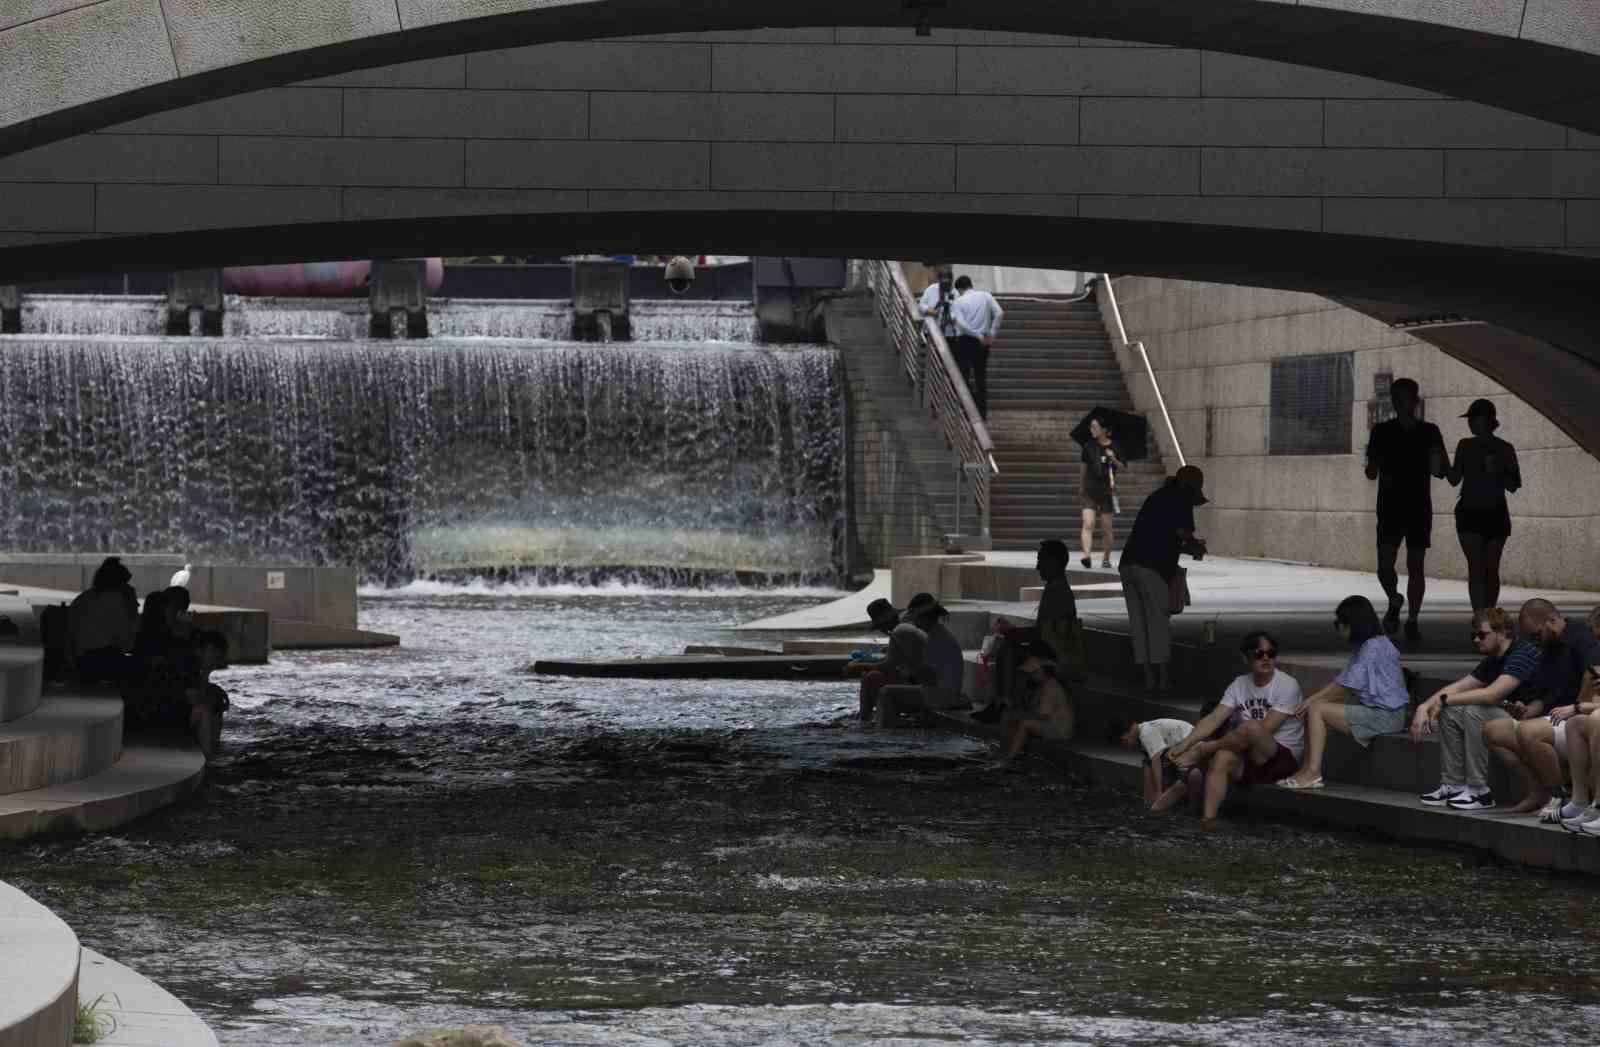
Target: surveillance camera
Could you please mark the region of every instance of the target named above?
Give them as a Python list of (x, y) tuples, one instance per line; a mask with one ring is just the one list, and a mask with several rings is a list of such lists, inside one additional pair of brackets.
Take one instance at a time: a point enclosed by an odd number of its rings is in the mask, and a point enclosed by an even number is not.
[(695, 278), (695, 270), (692, 262), (686, 256), (675, 256), (666, 265), (664, 274), (668, 287), (675, 293), (683, 293), (689, 289)]

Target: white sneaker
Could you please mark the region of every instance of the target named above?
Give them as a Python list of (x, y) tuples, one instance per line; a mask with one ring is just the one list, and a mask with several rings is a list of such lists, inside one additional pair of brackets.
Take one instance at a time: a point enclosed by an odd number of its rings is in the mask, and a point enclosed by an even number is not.
[(1559, 822), (1561, 809), (1565, 803), (1565, 798), (1558, 796), (1551, 799), (1539, 812), (1538, 821), (1544, 824), (1554, 824)]
[(1458, 796), (1464, 791), (1461, 786), (1447, 785), (1441, 785), (1436, 789), (1429, 793), (1422, 794), (1419, 799), (1422, 804), (1435, 807), (1444, 806), (1454, 797)]
[(1559, 819), (1563, 827), (1575, 832), (1579, 831), (1579, 825), (1600, 819), (1600, 800), (1583, 808), (1570, 817), (1563, 817)]

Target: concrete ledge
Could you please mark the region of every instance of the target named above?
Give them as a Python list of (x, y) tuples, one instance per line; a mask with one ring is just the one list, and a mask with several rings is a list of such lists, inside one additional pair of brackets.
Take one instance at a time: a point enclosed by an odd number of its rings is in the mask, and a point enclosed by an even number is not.
[(122, 753), (123, 705), (121, 698), (52, 697), (43, 699), (36, 710), (0, 727), (0, 796), (34, 790), (87, 778), (111, 767)]
[(79, 993), (85, 1002), (106, 997), (96, 1012), (110, 1016), (115, 1022), (114, 1030), (95, 1042), (103, 1047), (217, 1047), (217, 1039), (209, 1027), (186, 1006), (161, 987), (130, 968), (90, 949), (83, 948), (79, 975)]
[(367, 648), (398, 645), (401, 639), (396, 635), (353, 628), (348, 628), (276, 617), (270, 624), (271, 646), (275, 649)]
[(74, 931), (50, 911), (11, 885), (0, 882), (0, 986), (0, 1047), (63, 1047), (71, 1043), (79, 980), (79, 943)]
[(34, 711), (38, 707), (41, 692), (43, 669), (43, 652), (31, 647), (0, 647), (0, 723), (11, 722)]
[(206, 765), (199, 750), (149, 746), (129, 746), (114, 766), (90, 777), (50, 787), (0, 796), (0, 839), (20, 839), (43, 834), (100, 831), (118, 826), (185, 798), (201, 783)]

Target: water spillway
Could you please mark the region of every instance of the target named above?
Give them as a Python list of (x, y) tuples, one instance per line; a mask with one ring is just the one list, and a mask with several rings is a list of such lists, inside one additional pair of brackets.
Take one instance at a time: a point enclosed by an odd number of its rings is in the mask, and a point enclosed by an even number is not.
[[(831, 580), (843, 511), (843, 382), (832, 351), (660, 341), (604, 346), (549, 341), (447, 338), (411, 343), (306, 338), (297, 331), (343, 333), (339, 310), (294, 322), (292, 308), (268, 305), (256, 326), (275, 336), (174, 339), (126, 333), (130, 314), (148, 306), (95, 301), (95, 319), (52, 323), (0, 340), (0, 547), (15, 552), (180, 552), (191, 558), (354, 565), (368, 582), (390, 583), (428, 576), (525, 574), (580, 581), (632, 573), (698, 582), (762, 576)], [(535, 309), (518, 322), (544, 331), (546, 310)], [(725, 308), (707, 323), (720, 332), (730, 324)], [(663, 328), (681, 336), (686, 323), (680, 315)], [(229, 311), (248, 327), (249, 309)]]

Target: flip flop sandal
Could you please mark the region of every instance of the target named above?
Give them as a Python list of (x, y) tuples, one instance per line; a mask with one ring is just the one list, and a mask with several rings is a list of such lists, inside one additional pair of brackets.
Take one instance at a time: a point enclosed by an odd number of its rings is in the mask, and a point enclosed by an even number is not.
[(1281, 787), (1293, 790), (1321, 789), (1325, 787), (1323, 778), (1319, 776), (1305, 782), (1301, 782), (1293, 778), (1288, 778), (1276, 783)]

